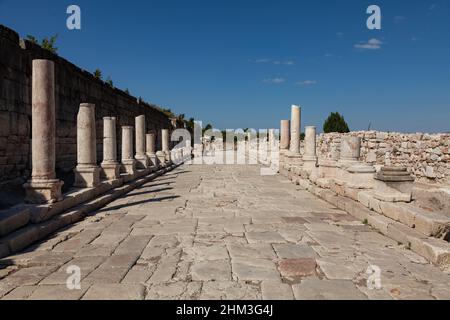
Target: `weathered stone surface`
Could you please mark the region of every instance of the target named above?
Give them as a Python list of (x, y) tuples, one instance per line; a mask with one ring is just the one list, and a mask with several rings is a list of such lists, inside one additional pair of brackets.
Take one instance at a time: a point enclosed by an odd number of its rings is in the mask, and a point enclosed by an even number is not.
[(286, 259), (279, 262), (278, 268), (282, 276), (287, 279), (294, 281), (304, 277), (311, 276), (315, 275), (317, 266), (316, 260), (312, 259), (307, 259)]
[(294, 297), (299, 300), (366, 300), (367, 298), (351, 281), (339, 280), (322, 280), (313, 277), (305, 279), (299, 284), (293, 285)]
[(292, 289), (290, 285), (275, 281), (263, 281), (261, 284), (262, 296), (264, 300), (293, 300), (294, 298)]
[(194, 262), (191, 269), (191, 276), (194, 281), (224, 281), (231, 280), (231, 266), (229, 260), (218, 260), (214, 261), (204, 261)]
[(89, 289), (85, 295), (83, 296), (83, 300), (143, 300), (145, 291), (144, 286), (140, 285), (120, 284), (93, 284)]
[[(66, 229), (55, 237), (7, 260), (1, 259), (0, 263), (16, 270), (0, 275), (0, 297), (18, 288), (16, 293), (19, 298), (28, 298), (34, 295), (46, 299), (59, 294), (68, 299), (79, 299), (79, 293), (64, 294), (68, 266), (76, 265), (81, 269), (81, 287), (85, 298), (109, 299), (113, 293), (118, 298), (131, 299), (167, 299), (347, 299), (362, 298), (377, 299), (446, 298), (447, 274), (430, 265), (416, 254), (353, 218), (335, 207), (296, 187), (281, 176), (261, 177), (257, 166), (193, 166), (176, 169), (173, 175), (158, 178), (110, 204), (83, 221)], [(367, 266), (380, 266), (382, 274), (382, 290), (373, 291), (367, 288)], [(386, 227), (390, 232), (403, 233), (405, 239), (431, 256), (433, 251), (415, 233), (407, 234), (391, 223)], [(338, 196), (339, 205), (348, 208), (352, 202), (342, 202)], [(445, 252), (434, 257), (445, 262)], [(146, 292), (140, 290), (141, 286), (148, 288)], [(158, 190), (170, 186), (170, 190)], [(178, 194), (180, 198), (169, 198)], [(274, 198), (283, 200), (275, 203)]]

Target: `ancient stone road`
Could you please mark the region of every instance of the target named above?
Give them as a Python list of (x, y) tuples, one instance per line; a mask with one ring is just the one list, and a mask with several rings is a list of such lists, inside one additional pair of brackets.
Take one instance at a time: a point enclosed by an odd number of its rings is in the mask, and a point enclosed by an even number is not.
[[(85, 220), (66, 229), (22, 254), (2, 260), (1, 264), (10, 264), (14, 262), (17, 266), (0, 269), (0, 296), (5, 299), (256, 299), (450, 299), (450, 277), (428, 263), (421, 257), (374, 231), (359, 221), (294, 185), (282, 176), (260, 176), (258, 166), (183, 166), (114, 202)], [(81, 290), (67, 290), (67, 268), (73, 265), (81, 268)], [(381, 290), (368, 290), (366, 269), (372, 265), (381, 269)]]

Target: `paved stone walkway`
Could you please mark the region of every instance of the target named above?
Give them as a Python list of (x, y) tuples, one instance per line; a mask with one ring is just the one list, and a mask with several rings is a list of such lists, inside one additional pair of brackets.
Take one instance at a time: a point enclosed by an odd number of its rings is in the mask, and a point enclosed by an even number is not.
[[(296, 186), (281, 176), (261, 176), (257, 166), (183, 166), (114, 202), (85, 220), (72, 226), (30, 249), (25, 253), (3, 260), (3, 265), (13, 262), (20, 267), (0, 268), (0, 296), (4, 299), (340, 299), (450, 299), (450, 276), (443, 273), (406, 248), (372, 230), (364, 224)], [(81, 290), (67, 290), (67, 267), (74, 265), (81, 269)], [(371, 264), (381, 269), (381, 290), (368, 290), (366, 271)]]

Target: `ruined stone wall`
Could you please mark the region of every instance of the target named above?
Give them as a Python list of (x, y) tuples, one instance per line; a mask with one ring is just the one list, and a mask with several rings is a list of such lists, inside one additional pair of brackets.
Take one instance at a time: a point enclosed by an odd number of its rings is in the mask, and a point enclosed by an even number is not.
[[(406, 166), (412, 174), (416, 177), (418, 181), (450, 184), (450, 134), (418, 134), (391, 133), (370, 131), (362, 132), (354, 132), (347, 134), (362, 137), (362, 147), (361, 152), (362, 160), (373, 165), (393, 165)], [(331, 133), (329, 134), (321, 134), (318, 138), (318, 151), (319, 158), (335, 159), (339, 158), (340, 141), (343, 134)]]
[(103, 116), (117, 116), (118, 153), (120, 158), (121, 126), (126, 125), (134, 125), (135, 117), (142, 114), (146, 115), (146, 121), (147, 131), (156, 130), (158, 137), (158, 149), (160, 145), (160, 129), (165, 128), (171, 128), (170, 119), (155, 106), (146, 104), (120, 90), (111, 87), (96, 78), (90, 73), (79, 68), (66, 60), (43, 49), (26, 40), (20, 40), (18, 34), (11, 30), (0, 25), (0, 193), (2, 186), (14, 180), (20, 182), (30, 176), (31, 170), (30, 160), (31, 156), (31, 83), (32, 59), (49, 59), (55, 62), (56, 110), (56, 167), (59, 178), (64, 178), (76, 165), (76, 118), (80, 103), (95, 103), (96, 109), (98, 162), (102, 161)]

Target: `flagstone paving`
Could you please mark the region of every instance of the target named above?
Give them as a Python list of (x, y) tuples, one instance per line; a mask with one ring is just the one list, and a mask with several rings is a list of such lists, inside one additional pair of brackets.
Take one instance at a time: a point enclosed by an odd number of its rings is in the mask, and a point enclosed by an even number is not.
[[(20, 254), (1, 260), (0, 275), (0, 298), (5, 299), (450, 299), (450, 277), (411, 251), (377, 232), (338, 209), (294, 185), (283, 176), (261, 176), (258, 166), (206, 166), (184, 166), (149, 183), (112, 203), (81, 222), (73, 225)], [(81, 290), (69, 290), (66, 285), (69, 266), (78, 266), (81, 272)], [(367, 285), (369, 266), (377, 266), (381, 271), (381, 290), (370, 290)]]

